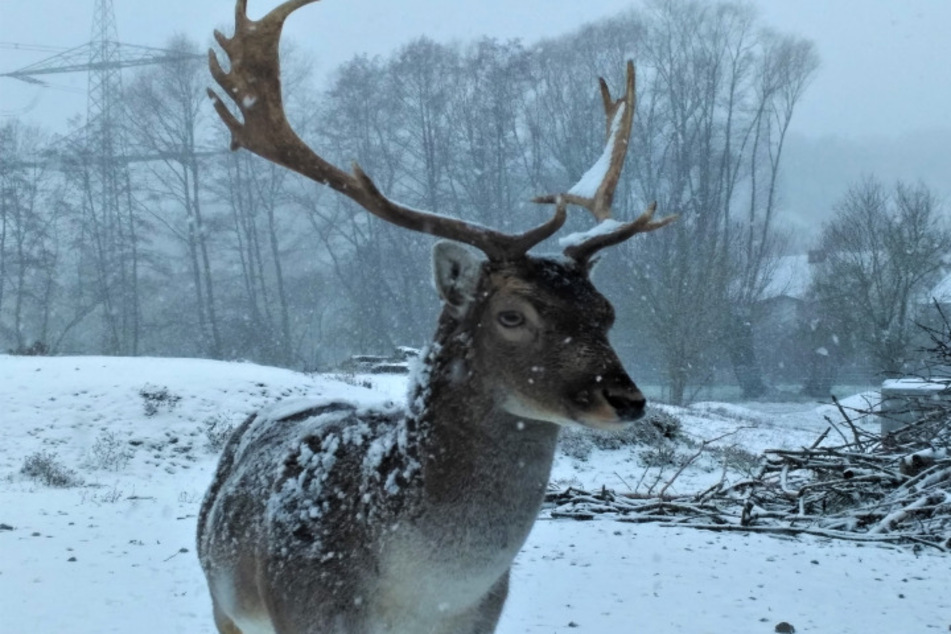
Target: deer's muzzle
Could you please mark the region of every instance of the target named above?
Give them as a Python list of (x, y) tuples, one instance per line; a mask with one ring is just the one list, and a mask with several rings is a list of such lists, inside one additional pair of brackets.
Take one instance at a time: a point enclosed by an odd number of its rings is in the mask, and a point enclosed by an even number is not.
[(644, 413), (646, 404), (646, 399), (640, 390), (633, 383), (629, 386), (613, 386), (603, 389), (602, 394), (607, 401), (615, 410), (619, 419), (626, 422), (634, 421), (642, 417)]

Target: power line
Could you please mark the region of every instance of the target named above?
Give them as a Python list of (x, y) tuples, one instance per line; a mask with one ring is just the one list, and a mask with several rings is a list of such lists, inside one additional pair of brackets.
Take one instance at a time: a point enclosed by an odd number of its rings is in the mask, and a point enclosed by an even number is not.
[(42, 45), (0, 41), (0, 49), (11, 50), (19, 50), (37, 52), (45, 52), (56, 53), (68, 50), (68, 47)]
[[(113, 0), (94, 0), (94, 11), (91, 40), (81, 45), (71, 48), (9, 42), (0, 42), (0, 48), (49, 52), (56, 52), (52, 56), (13, 71), (0, 74), (0, 78), (14, 79), (40, 87), (70, 92), (82, 92), (77, 88), (51, 83), (46, 77), (62, 74), (87, 73), (87, 123), (81, 134), (85, 135), (89, 147), (97, 146), (99, 155), (95, 163), (102, 166), (146, 160), (146, 154), (130, 154), (125, 136), (127, 116), (123, 102), (121, 72), (125, 68), (185, 62), (205, 57), (198, 54), (119, 42), (113, 5)], [(153, 160), (167, 160), (168, 156), (156, 152)], [(21, 112), (28, 112), (36, 106), (36, 98)], [(108, 197), (115, 198), (112, 194), (103, 193)]]
[(204, 55), (174, 51), (159, 48), (127, 44), (111, 40), (104, 40), (99, 42), (92, 41), (71, 49), (67, 49), (53, 56), (17, 70), (5, 73), (0, 73), (0, 77), (7, 77), (34, 84), (45, 84), (36, 76), (82, 72), (99, 73), (131, 67), (178, 62), (204, 58)]

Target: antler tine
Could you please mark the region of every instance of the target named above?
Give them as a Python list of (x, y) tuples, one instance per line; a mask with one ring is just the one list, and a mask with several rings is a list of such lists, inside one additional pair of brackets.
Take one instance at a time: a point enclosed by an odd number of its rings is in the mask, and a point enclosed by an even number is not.
[(352, 173), (347, 173), (322, 158), (299, 137), (287, 121), (282, 100), (278, 44), (285, 19), (295, 10), (318, 0), (288, 0), (257, 21), (250, 20), (246, 13), (247, 0), (236, 0), (235, 34), (229, 38), (218, 32), (214, 35), (231, 62), (230, 72), (222, 68), (214, 51), (209, 50), (209, 68), (214, 79), (233, 102), (243, 118), (240, 122), (213, 90), (208, 91), (216, 111), (231, 133), (231, 149), (244, 148), (264, 158), (328, 186), (350, 198), (376, 216), (404, 228), (469, 244), (483, 251), (490, 259), (503, 260), (521, 257), (536, 244), (550, 236), (563, 225), (566, 215), (563, 207), (558, 208), (550, 220), (522, 234), (506, 234), (464, 221), (406, 207), (386, 198), (367, 175), (354, 163)]
[(564, 255), (578, 262), (588, 262), (596, 252), (606, 247), (621, 243), (637, 234), (653, 231), (669, 224), (677, 219), (678, 215), (671, 215), (655, 221), (653, 217), (657, 207), (656, 202), (652, 202), (644, 212), (636, 220), (626, 223), (620, 224), (608, 231), (602, 232), (592, 232), (592, 235), (582, 242), (568, 246), (564, 250)]
[[(599, 77), (599, 85), (606, 117), (606, 145), (600, 158), (566, 194), (537, 197), (535, 202), (550, 203), (562, 200), (588, 209), (599, 223), (611, 219), (614, 194), (620, 178), (629, 145), (636, 100), (634, 63), (629, 60), (627, 64), (625, 95), (614, 101), (605, 79)], [(653, 202), (642, 215), (633, 221), (608, 227), (600, 226), (581, 242), (572, 244), (564, 249), (565, 255), (579, 262), (585, 262), (600, 249), (622, 242), (636, 234), (655, 230), (672, 222), (677, 216), (669, 216), (657, 221), (652, 220), (657, 205)]]
[(635, 74), (633, 62), (628, 60), (627, 69), (627, 78), (625, 94), (620, 98), (614, 101), (604, 78), (599, 78), (599, 84), (606, 117), (606, 145), (600, 158), (567, 193), (536, 197), (535, 202), (553, 204), (559, 196), (568, 202), (588, 209), (599, 222), (611, 217), (611, 207), (626, 155), (632, 125), (635, 102)]

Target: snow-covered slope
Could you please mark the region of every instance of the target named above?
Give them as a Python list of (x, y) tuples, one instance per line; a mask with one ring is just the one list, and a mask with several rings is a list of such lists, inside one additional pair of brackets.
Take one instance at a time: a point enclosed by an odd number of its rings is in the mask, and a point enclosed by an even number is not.
[[(406, 387), (401, 377), (343, 377), (345, 381), (247, 364), (195, 360), (104, 358), (36, 358), (0, 356), (0, 634), (213, 633), (205, 584), (194, 553), (195, 515), (217, 458), (211, 447), (224, 429), (261, 406), (281, 398), (330, 397), (369, 404), (401, 399)], [(587, 522), (541, 519), (515, 565), (512, 592), (499, 628), (500, 633), (580, 631), (595, 633), (768, 633), (785, 620), (799, 632), (862, 633), (947, 631), (951, 620), (951, 597), (946, 590), (948, 559), (939, 554), (810, 539), (779, 539), (759, 535), (723, 534), (601, 520)], [(810, 406), (743, 407), (709, 402), (686, 409), (668, 408), (697, 440), (736, 431), (721, 442), (756, 451), (768, 446), (796, 446), (808, 443), (825, 428), (821, 410)], [(663, 475), (659, 466), (645, 474), (644, 457), (632, 449), (593, 450), (558, 457), (553, 480), (585, 487), (642, 488)], [(28, 456), (83, 484), (69, 488), (48, 487), (20, 473)], [(701, 460), (674, 484), (682, 492), (721, 476), (715, 465)], [(375, 390), (355, 385), (372, 380)]]

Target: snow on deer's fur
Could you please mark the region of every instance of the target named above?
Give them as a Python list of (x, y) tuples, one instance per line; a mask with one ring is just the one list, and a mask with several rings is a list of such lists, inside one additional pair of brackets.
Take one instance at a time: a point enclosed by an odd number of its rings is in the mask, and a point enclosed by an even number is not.
[(463, 221), (402, 206), (385, 197), (356, 164), (350, 174), (323, 160), (296, 135), (284, 116), (277, 48), (283, 23), (291, 11), (316, 0), (291, 0), (257, 21), (247, 19), (245, 0), (237, 1), (235, 36), (215, 35), (232, 66), (227, 72), (210, 53), (211, 73), (242, 115), (240, 121), (211, 90), (216, 110), (232, 133), (232, 149), (244, 148), (337, 190), (380, 218), (404, 228), (446, 238), (434, 248), (434, 277), (444, 307), (406, 409), (361, 411), (351, 404), (333, 401), (280, 405), (251, 417), (231, 436), (199, 515), (198, 551), (211, 593), (215, 623), (222, 634), (410, 633), (476, 634), (494, 632), (507, 594), (510, 565), (533, 525), (546, 487), (560, 425), (617, 429), (642, 416), (645, 401), (607, 341), (614, 310), (587, 278), (596, 251), (666, 224), (673, 218), (653, 221), (653, 205), (637, 219), (571, 242), (561, 258), (530, 257), (527, 251), (562, 227), (569, 202), (587, 207), (599, 221), (610, 218), (611, 202), (623, 163), (634, 107), (634, 67), (629, 62), (626, 95), (614, 102), (602, 80), (611, 158), (599, 186), (535, 200), (557, 205), (552, 219), (522, 234), (505, 234)]

